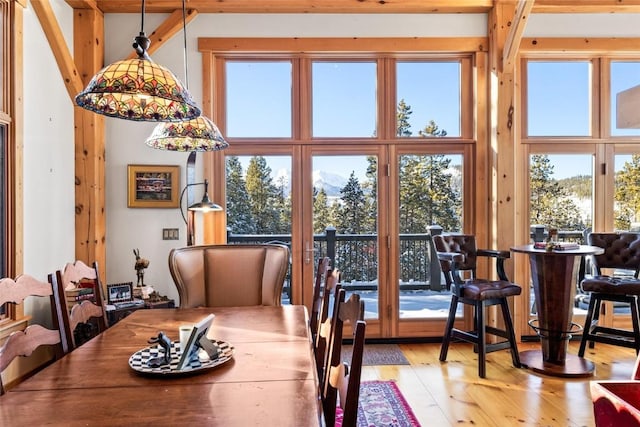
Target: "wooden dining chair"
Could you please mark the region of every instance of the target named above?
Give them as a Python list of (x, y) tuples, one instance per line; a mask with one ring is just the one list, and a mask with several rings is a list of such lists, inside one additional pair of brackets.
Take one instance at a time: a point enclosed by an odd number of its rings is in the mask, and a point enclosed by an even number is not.
[[(600, 247), (604, 249), (604, 253), (600, 255), (593, 255), (592, 264), (596, 275), (583, 279), (580, 285), (583, 291), (588, 294), (589, 304), (582, 335), (578, 356), (583, 358), (587, 343), (593, 348), (595, 341), (635, 349), (636, 353), (640, 353), (640, 281), (638, 277), (640, 272), (640, 234), (628, 232), (612, 233), (604, 233), (592, 232), (586, 237), (589, 245)], [(630, 313), (631, 329), (608, 327), (599, 324), (601, 304), (605, 301), (629, 307)], [(614, 275), (615, 270), (629, 272), (627, 276)], [(603, 274), (603, 269), (610, 269), (610, 275)]]
[(180, 308), (239, 306), (249, 306), (258, 305), (277, 306), (281, 305), (282, 291), (289, 266), (289, 248), (281, 244), (245, 244), (229, 245), (210, 245), (190, 246), (172, 249), (169, 254), (169, 269), (180, 298)]
[(50, 283), (40, 281), (29, 275), (21, 275), (15, 279), (9, 278), (0, 278), (0, 306), (6, 304), (21, 305), (27, 297), (42, 297), (49, 298), (52, 318), (53, 330), (33, 322), (22, 331), (15, 331), (11, 333), (0, 349), (0, 394), (4, 394), (5, 390), (2, 378), (2, 374), (12, 361), (17, 357), (29, 357), (37, 347), (45, 345), (52, 346), (54, 360), (62, 357), (65, 352), (63, 348), (67, 346), (63, 320), (64, 316), (63, 309), (61, 302), (64, 298)]
[(338, 297), (338, 293), (341, 289), (340, 280), (340, 270), (334, 269), (328, 272), (320, 305), (319, 312), (319, 321), (318, 332), (316, 335), (314, 343), (314, 352), (318, 376), (319, 384), (323, 384), (324, 378), (324, 373), (327, 365), (328, 349), (333, 318), (329, 316), (331, 308), (336, 306), (334, 304)]
[(318, 260), (315, 276), (313, 291), (311, 316), (310, 317), (310, 327), (311, 337), (314, 342), (316, 337), (319, 325), (324, 320), (320, 318), (320, 311), (322, 304), (322, 299), (325, 292), (325, 286), (326, 280), (330, 267), (330, 258), (326, 257), (323, 257)]
[[(334, 303), (331, 326), (325, 373), (322, 385), (321, 397), (326, 426), (334, 426), (336, 422), (337, 407), (343, 408), (342, 421), (344, 426), (352, 427), (356, 426), (362, 359), (362, 354), (364, 350), (364, 303), (358, 294), (353, 294), (345, 301), (346, 293), (345, 289), (339, 289)], [(342, 351), (343, 333), (345, 324), (349, 324), (352, 328), (354, 341), (351, 365), (342, 360)]]
[[(449, 345), (454, 338), (475, 344), (478, 354), (478, 373), (481, 378), (486, 377), (486, 354), (498, 350), (510, 348), (514, 367), (521, 367), (513, 325), (507, 297), (520, 295), (521, 287), (509, 281), (504, 270), (504, 260), (510, 257), (510, 251), (504, 251), (477, 249), (475, 236), (466, 234), (434, 235), (434, 242), (445, 278), (447, 286), (451, 286), (452, 298), (444, 333), (439, 361), (446, 361)], [(474, 328), (469, 332), (454, 327), (459, 302), (474, 307)], [(488, 257), (496, 259), (496, 271), (499, 281), (476, 278), (477, 257)], [(504, 323), (504, 330), (486, 324), (485, 308), (496, 305), (500, 306)], [(488, 344), (486, 338), (487, 333), (507, 340)], [(463, 277), (466, 271), (469, 277)]]
[[(63, 319), (70, 351), (107, 329), (109, 325), (105, 306), (104, 291), (99, 277), (98, 266), (95, 261), (91, 267), (77, 259), (74, 263), (67, 263), (62, 271), (58, 270), (54, 273), (49, 275), (49, 281), (53, 286), (58, 288), (60, 295), (65, 295), (62, 302), (66, 315)], [(68, 296), (70, 291), (79, 287), (89, 287), (93, 289), (93, 298), (72, 302)]]

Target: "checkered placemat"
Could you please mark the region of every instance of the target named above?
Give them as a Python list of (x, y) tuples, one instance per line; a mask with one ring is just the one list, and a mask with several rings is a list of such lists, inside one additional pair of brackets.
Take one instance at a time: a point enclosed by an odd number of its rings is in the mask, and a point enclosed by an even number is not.
[(164, 350), (160, 345), (156, 345), (144, 348), (133, 354), (129, 359), (129, 366), (135, 371), (146, 374), (163, 375), (178, 375), (212, 368), (225, 363), (233, 358), (234, 347), (227, 342), (212, 340), (221, 349), (218, 358), (211, 360), (204, 351), (200, 351), (198, 358), (193, 358), (186, 367), (181, 370), (176, 369), (181, 356), (181, 350), (179, 341), (172, 342), (171, 353), (171, 361), (169, 365), (164, 365), (157, 367), (150, 367), (147, 362), (153, 358), (164, 355)]

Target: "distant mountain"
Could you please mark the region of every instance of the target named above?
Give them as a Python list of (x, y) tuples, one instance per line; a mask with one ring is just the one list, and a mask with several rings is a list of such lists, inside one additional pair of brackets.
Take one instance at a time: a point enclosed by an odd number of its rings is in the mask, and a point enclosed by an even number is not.
[(340, 196), (340, 192), (342, 188), (344, 188), (348, 181), (348, 178), (329, 172), (317, 170), (313, 172), (313, 185), (317, 190), (324, 189), (328, 196)]
[[(329, 172), (317, 170), (312, 174), (314, 188), (319, 190), (323, 187), (328, 197), (340, 197), (340, 190), (348, 183), (348, 178)], [(291, 177), (290, 170), (283, 168), (276, 171), (273, 175), (274, 176), (273, 183), (279, 187), (283, 182), (284, 184), (288, 195), (291, 189)]]

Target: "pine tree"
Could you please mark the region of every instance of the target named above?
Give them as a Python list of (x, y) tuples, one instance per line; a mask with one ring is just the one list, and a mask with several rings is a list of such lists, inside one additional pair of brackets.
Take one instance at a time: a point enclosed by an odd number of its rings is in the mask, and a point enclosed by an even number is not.
[(587, 227), (581, 218), (579, 209), (570, 197), (569, 191), (561, 186), (557, 180), (553, 178), (554, 168), (547, 155), (532, 155), (530, 170), (530, 224), (539, 224), (563, 230), (581, 230)]
[(400, 221), (402, 233), (425, 233), (428, 226), (435, 224), (442, 226), (444, 230), (457, 231), (461, 228), (459, 213), (461, 205), (461, 197), (453, 182), (455, 178), (450, 171), (451, 159), (441, 154), (435, 155), (406, 155), (401, 157), (400, 182)]
[(341, 190), (341, 196), (342, 204), (339, 213), (339, 218), (336, 227), (339, 233), (354, 233), (352, 234), (372, 232), (373, 230), (367, 228), (367, 222), (365, 219), (368, 214), (365, 209), (366, 204), (364, 192), (359, 183), (354, 171), (352, 171), (346, 185)]
[(324, 233), (328, 225), (332, 225), (330, 222), (330, 211), (326, 192), (323, 187), (318, 191), (315, 187), (313, 191), (314, 195), (314, 216), (313, 223), (314, 233), (319, 234)]
[(629, 162), (625, 162), (621, 171), (617, 173), (615, 184), (615, 195), (616, 209), (615, 228), (621, 230), (629, 230), (633, 223), (640, 221), (640, 155), (634, 154)]
[(406, 104), (404, 99), (401, 99), (398, 104), (396, 116), (397, 127), (396, 136), (401, 137), (410, 137), (412, 134), (411, 129), (410, 131), (411, 126), (409, 122), (410, 115), (413, 113), (410, 106)]
[(265, 158), (261, 156), (253, 156), (247, 169), (246, 180), (246, 184), (247, 192), (250, 197), (250, 211), (254, 220), (257, 234), (272, 234), (277, 233), (280, 228), (279, 223), (280, 216), (276, 207), (278, 191), (272, 181), (271, 174), (271, 168), (267, 166)]
[[(430, 225), (436, 224), (440, 225), (446, 230), (459, 230), (461, 226), (460, 219), (462, 202), (459, 186), (455, 185), (455, 178), (450, 170), (451, 159), (441, 154), (437, 155), (403, 155), (400, 159), (400, 212), (400, 233), (424, 233)], [(446, 131), (439, 129), (436, 123), (432, 120), (418, 133), (422, 137), (442, 137), (447, 135)], [(403, 109), (410, 112), (411, 108), (405, 105)], [(399, 121), (398, 128), (404, 127)]]
[(439, 129), (437, 125), (434, 120), (430, 120), (427, 125), (423, 129), (419, 131), (419, 135), (423, 137), (443, 137), (447, 135), (447, 131)]
[(249, 194), (247, 192), (241, 164), (237, 156), (228, 156), (226, 163), (226, 196), (227, 224), (233, 234), (252, 234), (256, 233), (256, 227), (251, 214)]
[(277, 181), (274, 207), (278, 212), (279, 216), (277, 224), (277, 228), (275, 231), (279, 234), (287, 234), (291, 232), (291, 198), (290, 194), (288, 195), (287, 181), (285, 176), (281, 176)]

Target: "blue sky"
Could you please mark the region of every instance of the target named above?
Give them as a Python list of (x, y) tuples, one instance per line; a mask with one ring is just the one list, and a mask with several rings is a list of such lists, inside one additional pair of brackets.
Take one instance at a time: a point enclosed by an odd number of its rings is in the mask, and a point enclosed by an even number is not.
[[(228, 101), (227, 136), (264, 137), (289, 137), (291, 128), (291, 64), (286, 61), (255, 62), (228, 62), (227, 75)], [(320, 137), (368, 137), (374, 134), (376, 122), (376, 66), (374, 62), (366, 61), (343, 63), (331, 61), (313, 63), (313, 135)], [(591, 66), (588, 60), (570, 62), (530, 61), (528, 67), (528, 113), (529, 135), (585, 136), (585, 143), (590, 141)], [(460, 136), (460, 65), (456, 62), (417, 62), (399, 61), (396, 68), (397, 100), (403, 99), (412, 109), (410, 120), (414, 137), (432, 119), (451, 136)], [(640, 62), (613, 61), (611, 68), (611, 119), (613, 136), (640, 135), (640, 130), (615, 128), (615, 94), (640, 83)], [(347, 176), (353, 169), (362, 180), (366, 164), (364, 156), (337, 156), (317, 158), (313, 166)], [(592, 173), (592, 157), (588, 155), (552, 155), (556, 178)], [(272, 157), (270, 166), (275, 170), (290, 167), (288, 158)], [(619, 155), (616, 159), (616, 170), (629, 157)]]

